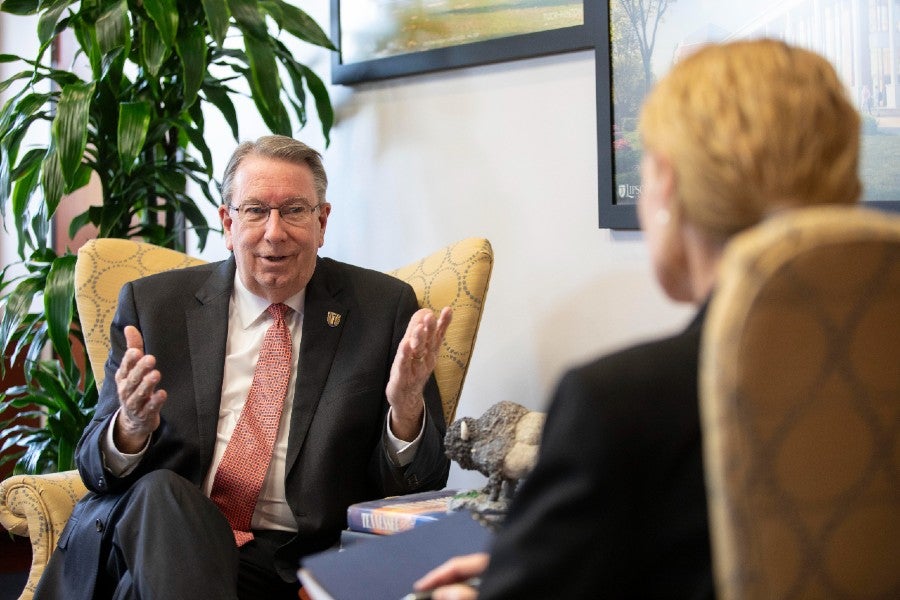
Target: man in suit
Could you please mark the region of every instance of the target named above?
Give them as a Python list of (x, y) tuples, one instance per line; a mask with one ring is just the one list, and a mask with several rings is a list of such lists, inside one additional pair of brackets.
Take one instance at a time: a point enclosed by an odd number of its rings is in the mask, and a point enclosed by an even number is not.
[[(36, 598), (297, 598), (297, 558), (335, 545), (345, 524), (346, 507), (355, 501), (444, 487), (450, 464), (443, 451), (444, 424), (439, 395), (432, 375), (436, 354), (452, 315), (446, 307), (437, 318), (427, 309), (419, 310), (412, 288), (393, 277), (319, 257), (331, 206), (325, 199), (327, 180), (319, 153), (300, 142), (278, 135), (239, 145), (224, 173), (220, 216), (231, 257), (225, 261), (146, 277), (123, 286), (111, 330), (112, 345), (96, 414), (79, 443), (76, 463), (90, 493), (77, 505), (38, 588)], [(255, 393), (277, 409), (268, 450), (260, 456), (237, 443), (249, 410), (248, 390), (257, 386), (256, 362), (262, 363), (273, 321), (281, 328), (286, 351), (283, 395), (269, 378)], [(223, 485), (225, 468), (259, 472), (260, 484), (243, 525), (232, 506), (246, 483), (240, 473), (231, 489)], [(258, 424), (248, 426), (248, 440), (257, 446), (264, 437)]]

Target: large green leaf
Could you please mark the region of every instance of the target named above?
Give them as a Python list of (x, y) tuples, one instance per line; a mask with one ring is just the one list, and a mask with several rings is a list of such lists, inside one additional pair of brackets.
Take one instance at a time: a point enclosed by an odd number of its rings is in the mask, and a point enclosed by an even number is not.
[[(19, 151), (22, 142), (30, 132), (31, 127), (35, 122), (43, 120), (50, 121), (50, 116), (45, 110), (34, 114), (20, 114), (16, 120), (11, 126), (0, 131), (0, 145), (6, 152), (9, 166), (15, 164)], [(36, 144), (34, 148), (40, 148)], [(0, 178), (4, 175), (0, 173)]]
[(334, 122), (334, 113), (327, 88), (320, 78), (310, 69), (294, 60), (292, 55), (285, 45), (276, 41), (277, 56), (285, 68), (292, 82), (292, 89), (296, 98), (300, 105), (294, 104), (295, 110), (302, 125), (306, 124), (306, 95), (304, 85), (310, 90), (313, 96), (324, 136), (326, 141), (326, 145), (330, 145), (330, 131)]
[(66, 86), (62, 91), (57, 113), (52, 125), (53, 138), (57, 145), (61, 170), (66, 186), (66, 191), (73, 191), (77, 171), (82, 162), (87, 141), (89, 112), (91, 101), (95, 87), (95, 83), (82, 83)]
[(330, 131), (334, 123), (334, 113), (333, 108), (327, 88), (323, 81), (309, 68), (303, 65), (299, 65), (306, 79), (307, 85), (314, 98), (317, 111), (321, 124), (324, 137), (326, 142), (326, 146), (330, 145)]
[(130, 43), (130, 32), (127, 14), (127, 4), (124, 0), (120, 0), (109, 7), (95, 22), (97, 40), (101, 54), (105, 55), (115, 48), (126, 48)]
[(52, 215), (55, 211), (63, 194), (65, 183), (63, 179), (58, 154), (54, 146), (48, 149), (46, 155), (43, 160), (41, 174), (41, 184), (44, 194), (44, 201), (48, 208), (48, 212)]
[(39, 168), (41, 160), (46, 150), (39, 148), (30, 148), (11, 172), (11, 180), (16, 181), (35, 168)]
[(276, 56), (285, 68), (292, 82), (292, 89), (299, 104), (292, 103), (302, 126), (306, 124), (306, 95), (304, 85), (310, 90), (313, 96), (324, 136), (326, 141), (326, 146), (330, 144), (330, 131), (334, 122), (334, 113), (329, 94), (327, 88), (320, 78), (309, 68), (294, 60), (291, 53), (284, 44), (276, 40), (274, 43), (276, 47)]
[(71, 22), (71, 27), (75, 35), (81, 50), (88, 59), (90, 64), (93, 78), (99, 79), (102, 71), (102, 55), (97, 38), (97, 34), (96, 29), (93, 24), (83, 19), (76, 19)]
[(193, 225), (193, 230), (198, 239), (198, 245), (201, 250), (205, 247), (210, 229), (207, 225), (206, 217), (199, 209), (196, 205), (190, 204), (183, 204), (181, 209), (187, 221)]
[(0, 10), (11, 14), (24, 15), (31, 15), (37, 12), (40, 4), (39, 0), (5, 0), (0, 6)]
[(207, 101), (217, 108), (223, 116), (231, 129), (233, 137), (237, 141), (239, 137), (239, 131), (236, 111), (234, 105), (229, 96), (226, 88), (218, 84), (214, 84), (207, 82), (202, 87), (203, 92)]
[(54, 349), (67, 370), (72, 367), (72, 361), (71, 346), (69, 340), (69, 334), (74, 312), (73, 300), (74, 296), (74, 272), (76, 256), (72, 254), (68, 254), (55, 259), (48, 275), (44, 291), (44, 306), (49, 336)]
[(6, 208), (7, 200), (10, 196), (11, 182), (11, 167), (7, 149), (4, 144), (0, 143), (0, 215), (6, 217)]
[(117, 88), (121, 85), (121, 80), (127, 54), (124, 47), (118, 47), (103, 55), (101, 62), (101, 82), (112, 88)]
[(45, 0), (42, 4), (41, 8), (43, 11), (38, 22), (38, 39), (41, 45), (45, 45), (52, 39), (58, 22), (60, 17), (67, 6), (72, 3), (72, 0)]
[(38, 250), (44, 250), (48, 247), (50, 228), (50, 216), (48, 213), (48, 206), (46, 202), (43, 204), (39, 204), (35, 213), (32, 217), (30, 223), (30, 229), (34, 234), (34, 238), (31, 242), (32, 246)]
[(206, 17), (209, 34), (217, 45), (221, 46), (224, 40), (230, 25), (231, 14), (227, 3), (222, 0), (201, 0)]
[[(0, 433), (0, 439), (4, 439), (4, 444), (0, 448), (0, 452), (3, 452), (18, 444), (23, 440), (32, 436), (29, 435), (36, 429), (34, 427), (23, 425), (19, 425), (3, 429)], [(43, 416), (43, 412), (33, 416)]]
[(88, 210), (85, 211), (73, 217), (71, 221), (70, 221), (68, 233), (70, 238), (74, 238), (77, 232), (83, 227), (87, 226), (90, 222), (90, 215)]
[(124, 215), (128, 214), (129, 206), (123, 202), (118, 203), (110, 203), (102, 207), (91, 207), (89, 210), (92, 216), (92, 222), (99, 228), (99, 237), (111, 237), (109, 232), (113, 230), (122, 220)]
[(79, 189), (87, 185), (90, 181), (92, 170), (88, 164), (82, 163), (78, 168), (74, 177), (72, 189), (75, 190)]
[(30, 473), (42, 473), (48, 470), (53, 470), (56, 466), (54, 455), (52, 440), (48, 438), (47, 440), (39, 444), (32, 443), (28, 444), (25, 453), (17, 463), (14, 472), (17, 474), (21, 472)]
[(273, 50), (268, 41), (260, 41), (250, 36), (244, 36), (245, 49), (249, 63), (249, 70), (247, 77), (253, 99), (265, 123), (273, 133), (290, 136), (292, 132), (289, 117), (280, 99), (281, 83)]
[(25, 319), (33, 301), (42, 291), (43, 281), (29, 278), (21, 281), (9, 295), (5, 297), (4, 309), (0, 326), (0, 350), (6, 351), (8, 347), (14, 340), (14, 335)]
[[(46, 329), (43, 325), (43, 321), (39, 322), (37, 317), (41, 315), (28, 314), (21, 324), (22, 331), (17, 340), (10, 360), (14, 362), (24, 354), (23, 360), (27, 370), (28, 365), (34, 365), (41, 359), (41, 355), (46, 343)], [(28, 377), (27, 371), (25, 376)]]
[(60, 412), (66, 410), (66, 400), (67, 393), (63, 377), (58, 377), (47, 368), (43, 368), (43, 364), (39, 361), (38, 368), (34, 369), (30, 373), (39, 385), (38, 389), (34, 395), (43, 396), (46, 400), (44, 404), (48, 407), (51, 417), (57, 416)]
[(201, 154), (203, 161), (206, 166), (207, 175), (212, 179), (212, 155), (210, 150), (203, 135), (205, 128), (205, 119), (202, 108), (199, 103), (193, 105), (188, 112), (197, 127), (193, 127), (188, 123), (181, 126), (181, 130), (190, 142)]
[(332, 50), (338, 50), (319, 25), (305, 12), (299, 8), (282, 0), (261, 0), (259, 4), (261, 8), (270, 14), (279, 26), (301, 40)]
[(21, 71), (0, 82), (0, 93), (4, 92), (6, 89), (16, 81), (22, 79), (27, 79), (31, 77), (33, 73), (32, 71)]
[(46, 114), (46, 103), (58, 95), (53, 93), (29, 93), (22, 96), (18, 101), (10, 100), (4, 107), (0, 119), (0, 126), (4, 135), (0, 138), (0, 142), (10, 149), (11, 156), (15, 155), (13, 151), (19, 146), (11, 142), (10, 137), (24, 135), (25, 131), (36, 118), (44, 118)]
[(152, 106), (147, 100), (137, 102), (124, 102), (120, 104), (117, 135), (117, 146), (120, 163), (126, 174), (130, 174), (133, 169), (145, 142), (151, 117)]
[(150, 22), (142, 21), (140, 55), (143, 63), (151, 77), (155, 78), (158, 74), (161, 66), (168, 56), (170, 50), (164, 42), (155, 26)]
[(143, 5), (148, 15), (154, 24), (164, 44), (169, 48), (173, 46), (178, 28), (179, 15), (175, 0), (144, 0)]
[(206, 73), (207, 57), (207, 49), (204, 32), (199, 28), (189, 28), (181, 31), (176, 40), (176, 50), (181, 61), (182, 85), (183, 95), (182, 110), (186, 110), (193, 105)]
[(236, 23), (246, 37), (249, 36), (259, 40), (263, 40), (269, 37), (264, 17), (260, 11), (257, 0), (227, 0), (231, 12), (234, 17)]
[(76, 467), (75, 460), (75, 446), (69, 439), (63, 439), (59, 441), (57, 453), (57, 466), (61, 471), (73, 469)]
[(61, 88), (72, 83), (79, 81), (79, 77), (75, 73), (68, 71), (57, 69), (49, 69), (46, 76), (56, 83)]
[[(14, 218), (18, 232), (23, 229), (24, 217), (32, 195), (39, 185), (41, 162), (28, 165), (25, 169), (21, 171), (22, 174), (16, 182), (11, 197)], [(42, 150), (35, 149), (29, 152), (34, 152), (40, 158), (43, 154)]]
[(306, 124), (306, 112), (305, 108), (306, 100), (306, 91), (303, 83), (304, 77), (300, 68), (301, 66), (293, 57), (292, 52), (279, 40), (274, 40), (273, 43), (277, 60), (285, 67), (292, 84), (293, 97), (297, 101), (292, 103), (302, 126)]

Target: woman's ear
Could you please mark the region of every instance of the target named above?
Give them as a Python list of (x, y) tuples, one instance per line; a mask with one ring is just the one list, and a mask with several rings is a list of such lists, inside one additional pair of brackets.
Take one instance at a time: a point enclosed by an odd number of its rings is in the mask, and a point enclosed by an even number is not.
[(672, 162), (666, 155), (654, 152), (653, 156), (656, 172), (656, 183), (660, 197), (661, 207), (671, 213), (677, 209), (674, 201), (676, 189), (677, 176)]
[(682, 213), (677, 196), (677, 175), (671, 161), (664, 155), (654, 152), (646, 152), (641, 164), (642, 186), (638, 207), (638, 213), (648, 246), (657, 281), (669, 297), (678, 301), (689, 300), (690, 278), (684, 243), (684, 229), (682, 225)]
[(674, 201), (676, 175), (671, 162), (665, 155), (646, 149), (640, 164), (641, 178), (641, 191), (638, 206), (638, 214), (642, 229), (646, 232), (657, 230), (667, 226), (672, 216)]

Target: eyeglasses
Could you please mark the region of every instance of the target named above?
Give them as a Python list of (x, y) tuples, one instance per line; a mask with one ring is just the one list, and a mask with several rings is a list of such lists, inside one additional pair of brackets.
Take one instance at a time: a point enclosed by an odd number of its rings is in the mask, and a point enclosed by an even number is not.
[(309, 224), (312, 220), (314, 212), (321, 207), (322, 203), (311, 207), (303, 203), (287, 204), (277, 208), (255, 203), (248, 203), (237, 206), (229, 205), (228, 208), (236, 211), (241, 222), (248, 226), (261, 226), (267, 222), (272, 211), (277, 211), (283, 221), (291, 225), (300, 226)]

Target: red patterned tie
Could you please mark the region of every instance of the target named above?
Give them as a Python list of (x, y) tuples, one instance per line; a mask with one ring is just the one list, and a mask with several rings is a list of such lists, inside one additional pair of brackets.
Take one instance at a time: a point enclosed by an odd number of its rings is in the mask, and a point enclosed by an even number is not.
[(234, 532), (236, 544), (240, 547), (254, 538), (250, 528), (251, 520), (271, 458), (291, 371), (291, 336), (284, 319), (288, 306), (280, 303), (271, 305), (267, 309), (274, 320), (265, 335), (246, 402), (216, 473), (210, 496), (226, 516)]

